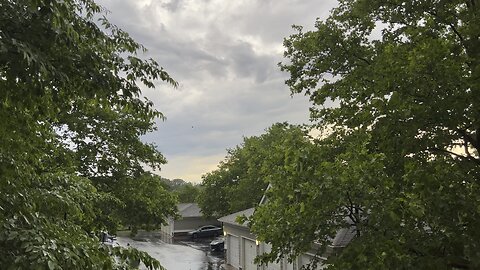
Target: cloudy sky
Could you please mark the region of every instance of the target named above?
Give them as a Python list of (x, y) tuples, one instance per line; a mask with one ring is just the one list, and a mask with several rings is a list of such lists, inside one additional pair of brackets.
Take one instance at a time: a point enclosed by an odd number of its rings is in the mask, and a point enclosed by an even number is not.
[(291, 25), (301, 25), (308, 29), (312, 29), (316, 18), (325, 18), (337, 2), (332, 0), (107, 0), (96, 1), (111, 12), (107, 15), (110, 21), (129, 33), (133, 38), (147, 47), (149, 51), (145, 57), (152, 57), (160, 63), (180, 85), (177, 90), (160, 82), (155, 90), (145, 90), (145, 94), (168, 119), (158, 123), (158, 131), (145, 136), (145, 141), (154, 142), (169, 161), (158, 174), (170, 179), (179, 178), (193, 182), (201, 182), (201, 175), (214, 169), (225, 156), (225, 150), (241, 143), (244, 136), (258, 135), (275, 122), (308, 123), (308, 100), (302, 96), (291, 97), (288, 88), (283, 84), (288, 75), (280, 71), (276, 64), (282, 60), (283, 50), (282, 43), (284, 38), (293, 33)]

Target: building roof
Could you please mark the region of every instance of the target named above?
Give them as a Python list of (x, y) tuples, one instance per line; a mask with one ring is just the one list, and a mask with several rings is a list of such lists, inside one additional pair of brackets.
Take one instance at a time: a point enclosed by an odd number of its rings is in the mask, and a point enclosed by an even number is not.
[(225, 223), (239, 226), (244, 227), (248, 227), (248, 222), (243, 223), (243, 224), (238, 223), (236, 219), (240, 216), (245, 216), (248, 218), (252, 216), (254, 212), (254, 208), (250, 208), (245, 210), (244, 210), (219, 218), (218, 221)]
[(343, 228), (338, 231), (336, 235), (331, 244), (332, 247), (337, 248), (346, 247), (353, 239), (356, 235), (357, 232), (355, 227), (352, 227), (348, 228)]
[(177, 206), (178, 211), (181, 217), (185, 218), (190, 217), (202, 217), (203, 215), (201, 212), (201, 210), (197, 203), (178, 203)]
[[(347, 228), (343, 228), (337, 231), (337, 232), (331, 243), (330, 247), (336, 248), (340, 248), (345, 247), (351, 242), (356, 235), (357, 233), (355, 226), (351, 226)], [(260, 205), (267, 203), (268, 199), (268, 198), (265, 193), (262, 197), (261, 202), (260, 200)], [(344, 219), (348, 224), (352, 225), (354, 224), (352, 220), (348, 217)], [(267, 187), (266, 191), (273, 187), (270, 183)]]
[[(346, 247), (353, 239), (356, 235), (357, 232), (355, 226), (350, 226), (352, 227), (339, 229), (335, 236), (332, 240), (330, 247), (335, 248), (339, 248)], [(225, 223), (243, 227), (248, 228), (248, 222), (241, 224), (237, 222), (237, 217), (244, 216), (248, 218), (252, 216), (254, 212), (255, 208), (251, 208), (241, 211), (219, 218), (218, 221)]]

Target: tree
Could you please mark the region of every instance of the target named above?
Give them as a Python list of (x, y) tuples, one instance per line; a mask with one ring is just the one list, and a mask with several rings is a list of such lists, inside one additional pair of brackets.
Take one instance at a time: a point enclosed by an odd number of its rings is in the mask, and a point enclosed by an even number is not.
[[(164, 116), (153, 108), (153, 103), (141, 97), (141, 84), (154, 88), (154, 81), (159, 79), (176, 86), (175, 81), (153, 60), (144, 60), (135, 55), (144, 48), (102, 16), (102, 9), (91, 0), (41, 1), (26, 0), (12, 1), (0, 1), (0, 100), (0, 193), (0, 264), (9, 269), (98, 269), (125, 269), (129, 259), (140, 259), (150, 268), (160, 268), (159, 263), (143, 253), (132, 249), (108, 248), (101, 246), (89, 233), (107, 228), (113, 229), (118, 222), (113, 213), (120, 213), (123, 203), (120, 196), (125, 179), (136, 180), (140, 190), (150, 183), (142, 180), (145, 174), (142, 164), (157, 168), (166, 161), (153, 145), (144, 143), (138, 137), (154, 129), (154, 119)], [(171, 201), (166, 201), (165, 215), (175, 206)], [(165, 195), (164, 190), (156, 189), (155, 195)], [(143, 192), (138, 201), (145, 199)], [(161, 213), (156, 216), (161, 223)], [(97, 24), (93, 18), (100, 18)]]
[(204, 216), (209, 217), (220, 217), (230, 213), (235, 212), (231, 210), (229, 205), (230, 199), (228, 191), (230, 185), (234, 185), (230, 174), (224, 169), (223, 169), (220, 164), (220, 168), (214, 171), (208, 173), (202, 176), (202, 181), (201, 185), (202, 189), (198, 197), (198, 204), (201, 209)]
[(137, 179), (129, 178), (122, 179), (122, 183), (118, 187), (120, 195), (118, 196), (125, 205), (120, 215), (122, 219), (122, 224), (129, 225), (132, 229), (132, 233), (136, 233), (139, 228), (144, 228), (148, 230), (159, 227), (161, 224), (165, 223), (167, 218), (171, 216), (175, 216), (177, 211), (175, 206), (177, 201), (175, 196), (171, 193), (166, 191), (162, 184), (161, 180), (159, 176), (151, 175), (146, 174)]
[(256, 206), (260, 201), (269, 182), (269, 176), (272, 170), (268, 167), (273, 163), (284, 164), (284, 157), (275, 156), (271, 154), (278, 149), (282, 148), (284, 144), (292, 146), (299, 141), (304, 141), (306, 137), (305, 132), (298, 127), (289, 125), (285, 123), (277, 123), (267, 129), (265, 134), (245, 138), (241, 146), (228, 150), (228, 154), (224, 161), (221, 162), (218, 169), (204, 175), (201, 185), (202, 189), (198, 198), (199, 203), (203, 213), (207, 216), (212, 216), (219, 217)]
[(179, 202), (182, 203), (192, 203), (197, 201), (197, 198), (200, 192), (200, 188), (199, 185), (197, 185), (190, 183), (184, 183), (184, 184), (177, 187), (174, 191), (174, 193), (177, 197)]
[[(251, 222), (252, 228), (260, 238), (273, 244), (273, 251), (265, 260), (286, 256), (293, 257), (310, 248), (313, 241), (325, 248), (339, 228), (351, 226), (356, 229), (357, 236), (339, 255), (330, 257), (327, 261), (330, 269), (473, 269), (480, 267), (480, 235), (476, 229), (480, 224), (480, 213), (477, 208), (479, 202), (480, 130), (479, 92), (480, 88), (480, 24), (479, 3), (475, 1), (356, 1), (340, 1), (326, 21), (317, 21), (315, 30), (305, 32), (297, 26), (297, 33), (284, 40), (286, 63), (280, 64), (282, 70), (289, 72), (290, 77), (286, 82), (293, 93), (310, 95), (312, 118), (326, 135), (316, 143), (319, 153), (313, 159), (317, 164), (304, 175), (309, 177), (295, 177), (292, 171), (285, 169), (285, 173), (293, 177), (276, 176), (276, 182), (268, 193), (269, 202), (257, 210)], [(295, 185), (295, 189), (282, 189), (289, 185)], [(277, 225), (281, 216), (283, 225)]]
[(164, 187), (169, 191), (174, 194), (177, 198), (179, 203), (192, 203), (197, 201), (197, 198), (200, 191), (200, 187), (198, 184), (194, 184), (189, 182), (186, 182), (182, 179), (175, 179), (171, 180), (166, 178), (161, 177), (161, 181)]

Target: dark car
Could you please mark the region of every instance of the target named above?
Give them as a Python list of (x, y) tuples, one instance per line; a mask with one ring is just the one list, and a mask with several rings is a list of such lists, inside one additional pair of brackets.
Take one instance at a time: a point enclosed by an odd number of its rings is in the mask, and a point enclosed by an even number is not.
[(114, 235), (110, 235), (108, 232), (102, 231), (100, 233), (100, 241), (103, 243), (112, 243), (116, 240), (116, 236)]
[(224, 249), (224, 238), (222, 237), (220, 237), (214, 240), (210, 243), (211, 250), (217, 252), (222, 252)]
[(216, 226), (210, 225), (205, 225), (207, 226), (203, 226), (193, 231), (189, 232), (188, 233), (189, 236), (193, 238), (204, 237), (211, 237), (218, 236), (222, 234), (222, 228)]

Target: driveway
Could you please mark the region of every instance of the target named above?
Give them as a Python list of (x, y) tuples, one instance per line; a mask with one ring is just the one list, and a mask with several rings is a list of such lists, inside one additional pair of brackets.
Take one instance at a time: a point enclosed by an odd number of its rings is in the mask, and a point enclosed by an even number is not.
[(124, 236), (117, 237), (117, 242), (122, 246), (127, 246), (128, 243), (133, 247), (146, 252), (160, 262), (162, 266), (169, 270), (218, 270), (223, 269), (221, 265), (224, 263), (224, 257), (222, 252), (211, 252), (210, 250), (209, 243), (213, 240), (210, 238), (206, 238), (193, 241), (187, 238), (173, 241), (171, 244), (163, 242), (157, 237), (142, 236), (142, 238), (135, 238), (135, 240)]

